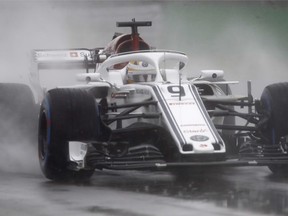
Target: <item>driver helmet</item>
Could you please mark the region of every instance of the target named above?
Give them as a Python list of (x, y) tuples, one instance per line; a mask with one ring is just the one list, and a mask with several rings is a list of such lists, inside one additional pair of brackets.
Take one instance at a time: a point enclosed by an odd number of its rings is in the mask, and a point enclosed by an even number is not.
[(151, 82), (155, 80), (156, 76), (156, 72), (154, 68), (146, 62), (142, 61), (130, 61), (127, 66), (127, 83), (144, 82)]

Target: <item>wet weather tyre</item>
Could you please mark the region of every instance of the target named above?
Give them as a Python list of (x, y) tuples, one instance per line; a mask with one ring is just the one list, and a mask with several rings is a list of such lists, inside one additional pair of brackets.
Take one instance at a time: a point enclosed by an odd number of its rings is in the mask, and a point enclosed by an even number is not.
[(19, 140), (32, 141), (36, 142), (37, 132), (37, 114), (38, 114), (37, 107), (35, 103), (33, 94), (29, 86), (24, 84), (14, 83), (0, 83), (0, 137), (1, 141), (5, 140), (6, 141), (19, 142)]
[(97, 131), (100, 120), (99, 114), (94, 97), (84, 90), (78, 89), (53, 89), (48, 92), (40, 108), (38, 136), (38, 151), (40, 166), (43, 173), (48, 179), (55, 180), (88, 180), (92, 175), (94, 170), (92, 169), (76, 171), (69, 169), (70, 164), (68, 158), (69, 156), (68, 141), (81, 141), (97, 139), (99, 135)]
[[(264, 109), (268, 117), (268, 121), (266, 127), (261, 131), (267, 139), (270, 144), (275, 145), (279, 144), (281, 137), (288, 135), (288, 85), (287, 81), (282, 83), (278, 83), (267, 86), (263, 91), (261, 98), (261, 102)], [(288, 165), (270, 165), (269, 168), (274, 174), (284, 176), (288, 176)]]

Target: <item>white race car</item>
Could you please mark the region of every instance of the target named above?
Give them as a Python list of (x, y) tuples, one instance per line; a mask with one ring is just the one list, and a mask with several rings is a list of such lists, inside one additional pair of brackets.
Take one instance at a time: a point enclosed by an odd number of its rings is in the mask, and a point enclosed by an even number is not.
[[(39, 90), (39, 101), (42, 100), (39, 117), (39, 158), (41, 169), (46, 177), (53, 180), (74, 179), (78, 180), (89, 179), (96, 169), (126, 170), (130, 169), (169, 170), (186, 175), (196, 170), (217, 166), (268, 166), (275, 174), (288, 174), (288, 161), (286, 136), (288, 132), (288, 83), (273, 84), (264, 89), (261, 100), (254, 100), (251, 95), (251, 84), (248, 85), (248, 96), (232, 96), (229, 85), (236, 82), (224, 81), (222, 70), (207, 70), (202, 72), (200, 77), (188, 79), (185, 70), (189, 59), (185, 54), (178, 52), (152, 49), (138, 34), (138, 26), (150, 26), (151, 22), (133, 22), (117, 22), (118, 27), (131, 27), (133, 33), (118, 35), (103, 49), (34, 50), (35, 63), (32, 75), (35, 88)], [(59, 69), (80, 73), (76, 76), (80, 84), (45, 90), (38, 80), (40, 70), (50, 71)], [(237, 124), (236, 116), (245, 119), (244, 124)], [(245, 112), (236, 111), (246, 107)]]

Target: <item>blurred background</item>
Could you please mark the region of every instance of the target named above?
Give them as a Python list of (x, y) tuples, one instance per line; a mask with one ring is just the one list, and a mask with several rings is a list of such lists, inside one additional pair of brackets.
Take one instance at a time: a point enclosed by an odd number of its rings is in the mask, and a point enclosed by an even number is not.
[[(0, 41), (0, 82), (17, 82), (28, 83), (28, 74), (30, 70), (31, 56), (31, 50), (36, 49), (87, 48), (103, 47), (111, 40), (114, 32), (130, 32), (129, 28), (116, 28), (116, 21), (128, 21), (134, 18), (139, 21), (152, 21), (152, 28), (140, 28), (141, 36), (151, 45), (160, 49), (178, 50), (186, 53), (190, 57), (189, 72), (190, 76), (198, 76), (201, 69), (224, 69), (226, 80), (239, 80), (240, 84), (232, 87), (236, 94), (246, 94), (246, 80), (252, 80), (252, 91), (255, 97), (259, 97), (264, 87), (270, 83), (288, 81), (288, 2), (284, 1), (203, 1), (133, 0), (102, 1), (94, 0), (59, 0), (55, 1), (41, 0), (0, 0), (0, 24), (1, 28)], [(53, 74), (55, 80), (61, 78)]]

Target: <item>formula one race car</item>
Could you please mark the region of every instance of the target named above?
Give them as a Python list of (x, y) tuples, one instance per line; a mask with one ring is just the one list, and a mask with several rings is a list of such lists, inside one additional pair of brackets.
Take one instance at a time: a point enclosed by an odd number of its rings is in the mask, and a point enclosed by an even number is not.
[[(35, 81), (39, 79), (39, 75), (44, 71), (51, 76), (52, 70), (72, 73), (77, 72), (78, 84), (54, 88), (47, 91), (40, 82), (34, 82), (34, 86), (40, 90), (39, 101), (43, 99), (40, 110), (39, 121), (39, 157), (41, 169), (46, 177), (53, 180), (74, 179), (89, 179), (95, 169), (132, 170), (160, 170), (165, 169), (174, 171), (193, 172), (194, 169), (215, 166), (268, 166), (274, 173), (284, 175), (288, 173), (288, 147), (286, 137), (288, 133), (288, 83), (280, 83), (267, 86), (264, 90), (260, 100), (254, 100), (251, 94), (251, 83), (248, 83), (248, 96), (233, 96), (229, 86), (235, 82), (224, 81), (222, 70), (204, 70), (200, 77), (188, 79), (185, 71), (189, 58), (181, 52), (153, 49), (138, 35), (138, 26), (150, 26), (152, 22), (117, 22), (118, 27), (131, 27), (132, 34), (116, 35), (106, 48), (94, 49), (48, 50), (34, 50), (35, 62), (33, 76)], [(246, 112), (239, 112), (242, 108)]]

